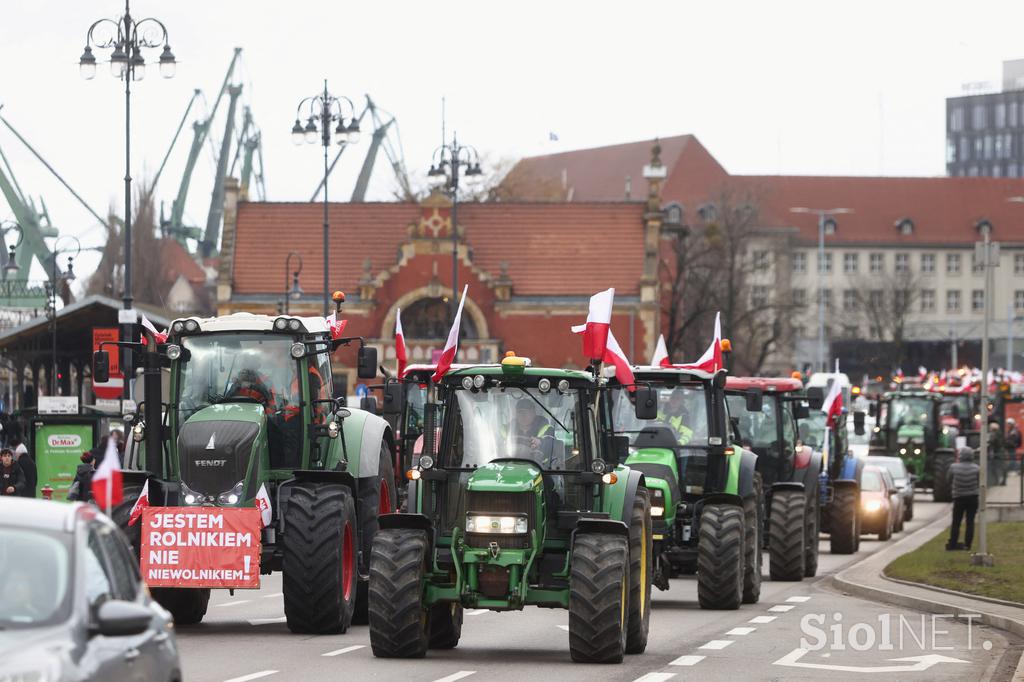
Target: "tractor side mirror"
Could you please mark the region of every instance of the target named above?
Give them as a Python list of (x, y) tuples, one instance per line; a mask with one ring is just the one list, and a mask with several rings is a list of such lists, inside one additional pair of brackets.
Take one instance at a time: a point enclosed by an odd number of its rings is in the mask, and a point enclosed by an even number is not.
[(611, 437), (611, 450), (609, 459), (609, 463), (613, 466), (617, 465), (625, 461), (629, 455), (629, 437), (622, 435), (616, 435)]
[(865, 434), (865, 413), (862, 411), (855, 411), (853, 415), (854, 421), (854, 435), (861, 436)]
[(385, 384), (383, 391), (383, 407), (382, 411), (385, 416), (398, 416), (402, 414), (404, 407), (404, 402), (405, 394), (403, 390), (403, 384), (398, 381), (390, 381)]
[(874, 418), (878, 416), (877, 413), (878, 413), (877, 404), (873, 402), (869, 404), (868, 415)]
[(808, 405), (813, 409), (820, 409), (824, 402), (824, 393), (822, 387), (809, 387), (806, 391)]
[(635, 415), (638, 420), (652, 420), (657, 418), (658, 414), (658, 397), (655, 389), (648, 386), (637, 386), (634, 393), (635, 403)]
[(761, 412), (763, 408), (763, 392), (759, 389), (749, 389), (745, 395), (746, 410), (749, 412)]
[(794, 418), (798, 420), (804, 420), (810, 417), (810, 408), (806, 401), (798, 401), (794, 403), (792, 411)]
[(110, 377), (109, 370), (109, 355), (107, 351), (103, 350), (99, 350), (94, 353), (93, 358), (92, 376), (94, 384), (99, 383), (104, 383), (108, 382)]
[(357, 361), (357, 376), (361, 379), (371, 379), (377, 377), (377, 352), (376, 348), (365, 346), (361, 346), (358, 352)]
[(374, 414), (378, 414), (378, 410), (377, 401), (375, 396), (366, 396), (360, 399), (360, 409)]

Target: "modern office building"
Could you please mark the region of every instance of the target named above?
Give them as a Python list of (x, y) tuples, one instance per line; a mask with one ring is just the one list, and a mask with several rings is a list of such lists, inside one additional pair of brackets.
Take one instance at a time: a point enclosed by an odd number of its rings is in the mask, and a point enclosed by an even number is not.
[(978, 176), (1014, 178), (1024, 176), (1024, 59), (1003, 62), (1002, 90), (997, 92), (982, 92), (949, 98), (946, 102), (946, 170), (948, 176), (973, 177)]

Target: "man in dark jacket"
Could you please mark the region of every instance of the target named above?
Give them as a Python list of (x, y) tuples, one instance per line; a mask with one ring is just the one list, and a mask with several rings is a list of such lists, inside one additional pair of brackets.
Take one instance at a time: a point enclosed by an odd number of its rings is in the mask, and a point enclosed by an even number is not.
[(0, 452), (0, 495), (7, 496), (23, 496), (26, 485), (23, 471), (14, 460), (14, 454), (12, 450), (8, 448), (3, 448)]
[(36, 494), (37, 481), (38, 477), (36, 464), (31, 455), (27, 452), (20, 452), (15, 449), (14, 454), (16, 463), (21, 469), (24, 475), (25, 481), (25, 489), (22, 496), (35, 498)]
[(67, 499), (70, 501), (80, 501), (87, 502), (92, 500), (92, 478), (95, 471), (95, 457), (91, 451), (86, 451), (81, 455), (82, 464), (77, 466), (75, 478), (68, 493)]
[[(961, 448), (959, 461), (951, 465), (949, 469), (949, 475), (952, 479), (953, 515), (950, 538), (946, 550), (970, 549), (973, 540), (975, 516), (977, 512), (980, 489), (980, 467), (975, 461), (974, 449), (969, 448)], [(965, 544), (959, 544), (959, 531), (961, 523), (966, 514)]]

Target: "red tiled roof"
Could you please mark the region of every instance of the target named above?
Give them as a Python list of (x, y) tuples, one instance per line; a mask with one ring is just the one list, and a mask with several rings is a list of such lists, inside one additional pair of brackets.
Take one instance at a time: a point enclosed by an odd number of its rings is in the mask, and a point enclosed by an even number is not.
[[(622, 295), (638, 294), (638, 274), (643, 270), (643, 203), (460, 203), (458, 219), (473, 254), (473, 263), (497, 278), (505, 261), (516, 295), (586, 295), (613, 285)], [(244, 202), (239, 204), (234, 257), (234, 290), (240, 294), (282, 292), (286, 286), (285, 260), (289, 251), (297, 251), (304, 259), (300, 282), (305, 291), (318, 291), (322, 284), (322, 205), (313, 203), (266, 203)], [(399, 246), (408, 239), (407, 226), (420, 218), (420, 205), (411, 203), (339, 203), (328, 206), (331, 226), (332, 286), (353, 291), (362, 275), (363, 259), (371, 258), (375, 274), (395, 263)]]
[(203, 269), (184, 248), (180, 243), (175, 240), (166, 238), (159, 240), (160, 260), (164, 268), (165, 280), (172, 284), (180, 274), (192, 285), (201, 285), (206, 283), (206, 274)]

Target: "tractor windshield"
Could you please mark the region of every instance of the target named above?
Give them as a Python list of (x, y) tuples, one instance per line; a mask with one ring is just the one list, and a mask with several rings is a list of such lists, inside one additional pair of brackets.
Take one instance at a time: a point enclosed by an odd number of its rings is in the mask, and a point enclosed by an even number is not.
[(826, 425), (826, 414), (819, 410), (811, 410), (809, 416), (799, 420), (798, 425), (800, 440), (803, 444), (820, 451), (824, 445)]
[(647, 429), (662, 427), (668, 427), (681, 447), (706, 447), (709, 433), (708, 398), (703, 385), (699, 383), (690, 383), (676, 386), (658, 386), (659, 406), (657, 419), (653, 421), (638, 420), (635, 415), (635, 409), (626, 390), (616, 391), (613, 420), (617, 433), (629, 436), (631, 445), (635, 444), (640, 433)]
[(904, 427), (912, 427), (929, 428), (933, 425), (930, 422), (932, 411), (933, 403), (930, 399), (922, 397), (897, 396), (892, 400), (889, 410), (889, 416), (890, 424), (897, 429)]
[(575, 436), (576, 425), (582, 423), (579, 416), (579, 393), (573, 389), (563, 394), (553, 389), (545, 393), (534, 387), (506, 387), (480, 390), (455, 389), (455, 409), (452, 440), (445, 456), (447, 466), (453, 468), (474, 468), (496, 459), (513, 458), (533, 460), (545, 470), (581, 470), (584, 465)]
[(764, 398), (761, 412), (751, 412), (746, 409), (745, 398), (742, 394), (727, 394), (727, 402), (731, 415), (738, 429), (743, 446), (754, 450), (759, 453), (767, 453), (776, 456), (781, 452), (778, 436), (779, 402), (767, 395)]
[(279, 416), (285, 418), (298, 410), (301, 403), (297, 373), (298, 362), (288, 353), (294, 339), (287, 335), (251, 333), (224, 333), (185, 337), (183, 347), (187, 351), (179, 362), (178, 390), (179, 418), (183, 422), (199, 410), (210, 405), (225, 402), (253, 402), (263, 405), (270, 417)]

